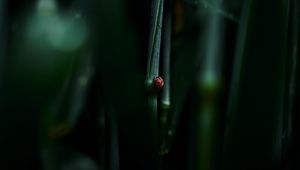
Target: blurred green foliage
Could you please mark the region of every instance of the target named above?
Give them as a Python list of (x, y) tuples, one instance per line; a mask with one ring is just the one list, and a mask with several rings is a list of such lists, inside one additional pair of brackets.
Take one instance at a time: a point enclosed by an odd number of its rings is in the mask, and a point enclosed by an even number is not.
[[(94, 0), (9, 0), (0, 0), (0, 169), (7, 170), (23, 169), (28, 170), (149, 170), (252, 170), (267, 169), (293, 170), (298, 168), (299, 148), (299, 108), (298, 75), (299, 3), (295, 0), (148, 0), (112, 0), (108, 1)], [(157, 77), (164, 81), (162, 89), (154, 85)]]

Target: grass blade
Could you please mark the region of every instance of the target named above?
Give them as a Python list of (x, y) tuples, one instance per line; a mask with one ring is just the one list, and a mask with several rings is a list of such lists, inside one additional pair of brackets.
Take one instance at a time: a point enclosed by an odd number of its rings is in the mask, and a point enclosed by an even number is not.
[[(245, 22), (241, 23), (239, 37), (236, 50), (235, 62), (236, 66), (233, 73), (233, 81), (228, 113), (227, 132), (225, 140), (224, 165), (224, 169), (228, 169), (232, 170), (239, 169), (267, 169), (278, 168), (281, 162), (283, 117), (285, 81), (287, 46), (288, 19), (289, 7), (289, 1), (283, 0), (279, 0), (271, 1), (244, 1), (246, 7), (244, 8)], [(238, 146), (244, 146), (242, 150)]]
[(160, 128), (161, 138), (162, 142), (160, 148), (160, 153), (163, 154), (167, 153), (169, 149), (166, 145), (167, 145), (167, 141), (166, 141), (168, 137), (167, 128), (167, 121), (171, 107), (170, 92), (170, 80), (171, 82), (170, 76), (171, 54), (171, 45), (172, 23), (172, 13), (171, 6), (172, 8), (172, 3), (166, 3), (166, 4), (163, 27), (163, 40), (162, 49), (163, 53), (162, 58), (162, 76), (164, 80), (164, 86), (162, 90), (161, 103), (160, 124)]

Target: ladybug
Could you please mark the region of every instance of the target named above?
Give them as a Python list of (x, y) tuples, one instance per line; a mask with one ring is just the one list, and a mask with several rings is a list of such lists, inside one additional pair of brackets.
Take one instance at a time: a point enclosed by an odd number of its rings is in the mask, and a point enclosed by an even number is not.
[(159, 90), (163, 88), (164, 84), (164, 81), (162, 77), (158, 76), (159, 77), (155, 77), (153, 80), (153, 85), (155, 89), (159, 89)]

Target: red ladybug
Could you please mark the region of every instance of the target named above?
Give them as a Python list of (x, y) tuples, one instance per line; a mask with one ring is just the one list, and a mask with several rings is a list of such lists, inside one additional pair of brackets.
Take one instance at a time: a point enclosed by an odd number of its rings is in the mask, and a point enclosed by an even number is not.
[(164, 85), (164, 81), (162, 77), (158, 76), (159, 77), (155, 77), (153, 80), (153, 84), (156, 89), (162, 89)]

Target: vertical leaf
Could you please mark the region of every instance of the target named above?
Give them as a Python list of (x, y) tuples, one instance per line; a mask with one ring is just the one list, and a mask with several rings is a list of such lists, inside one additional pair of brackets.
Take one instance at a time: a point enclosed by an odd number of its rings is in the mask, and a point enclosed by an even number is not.
[(224, 169), (228, 169), (232, 170), (239, 169), (278, 169), (281, 162), (283, 115), (284, 99), (285, 69), (287, 50), (288, 16), (289, 10), (289, 1), (284, 0), (264, 1), (248, 0), (250, 1), (244, 1), (245, 5), (243, 9), (244, 16), (240, 26), (239, 38), (236, 49), (235, 62), (235, 67), (233, 71), (230, 100), (228, 113), (227, 132), (225, 141), (224, 164)]

